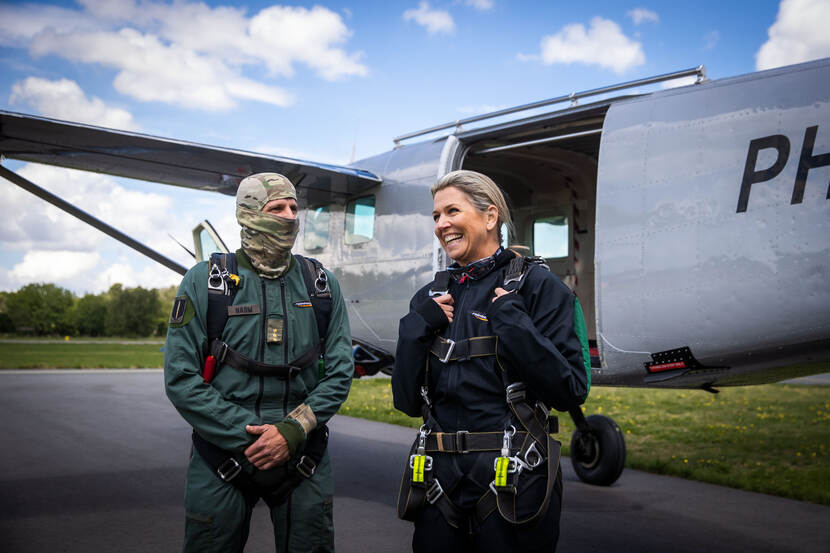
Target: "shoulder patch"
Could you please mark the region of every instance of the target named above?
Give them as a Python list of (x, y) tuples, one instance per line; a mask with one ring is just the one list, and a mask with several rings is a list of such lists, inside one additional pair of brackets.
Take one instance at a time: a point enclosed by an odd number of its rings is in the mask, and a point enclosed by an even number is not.
[(190, 322), (195, 314), (195, 310), (189, 297), (185, 295), (186, 296), (177, 296), (174, 300), (169, 322), (170, 327), (176, 328), (184, 326)]

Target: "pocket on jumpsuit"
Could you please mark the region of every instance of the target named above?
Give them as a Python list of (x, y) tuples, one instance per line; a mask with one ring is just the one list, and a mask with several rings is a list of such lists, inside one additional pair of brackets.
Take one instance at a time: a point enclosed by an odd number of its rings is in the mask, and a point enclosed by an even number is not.
[(213, 545), (215, 536), (215, 527), (213, 517), (191, 512), (186, 510), (185, 543), (193, 546), (197, 550), (207, 550)]
[(328, 496), (323, 499), (321, 506), (321, 515), (317, 518), (313, 530), (315, 536), (313, 553), (321, 552), (322, 553), (333, 551), (333, 544), (331, 540), (333, 533), (333, 496)]

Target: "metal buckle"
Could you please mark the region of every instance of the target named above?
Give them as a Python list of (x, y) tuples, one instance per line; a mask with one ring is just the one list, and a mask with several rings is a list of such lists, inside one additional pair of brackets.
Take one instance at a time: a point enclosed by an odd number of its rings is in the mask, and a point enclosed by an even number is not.
[(506, 391), (506, 401), (511, 404), (517, 401), (524, 400), (526, 397), (526, 393), (525, 384), (522, 382), (518, 382), (508, 385)]
[(441, 362), (446, 364), (449, 360), (452, 354), (455, 347), (455, 341), (450, 339), (447, 339), (445, 343), (448, 343), (449, 345), (448, 351), (444, 357), (439, 359)]
[(223, 342), (221, 342), (220, 351), (219, 350), (219, 355), (220, 356), (216, 357), (218, 363), (223, 363), (225, 358), (226, 358), (229, 347), (227, 343)]
[[(502, 491), (508, 492), (514, 494), (518, 493), (515, 486), (505, 486)], [(496, 495), (498, 496), (498, 490), (497, 490), (495, 485), (495, 481), (494, 480), (490, 483), (489, 487), (492, 492)]]
[(458, 453), (466, 454), (470, 451), (467, 448), (467, 436), (470, 431), (462, 430), (456, 432), (456, 449)]
[(426, 499), (430, 504), (434, 504), (444, 493), (444, 491), (441, 486), (437, 479), (433, 479), (432, 485), (427, 489), (426, 494)]
[[(522, 466), (523, 462), (517, 457), (508, 457), (508, 462), (509, 460), (507, 472), (509, 474), (520, 473), (522, 470)], [(497, 468), (497, 464), (500, 457), (494, 458), (494, 472)]]
[(303, 455), (298, 462), (295, 468), (304, 478), (309, 478), (315, 474), (317, 465), (310, 458), (305, 455)]
[[(422, 455), (425, 457), (424, 468), (424, 472), (431, 471), (433, 464), (433, 457), (426, 455)], [(410, 468), (414, 470), (414, 462), (415, 458), (419, 454), (414, 454), (410, 456), (409, 463)]]
[(235, 478), (241, 471), (241, 466), (233, 457), (229, 458), (217, 467), (216, 472), (219, 477), (225, 482), (229, 482)]
[[(527, 450), (524, 455), (524, 464), (531, 470), (542, 464), (545, 458), (542, 454), (537, 447), (537, 442), (533, 441), (531, 445)], [(530, 458), (535, 456), (535, 461)]]

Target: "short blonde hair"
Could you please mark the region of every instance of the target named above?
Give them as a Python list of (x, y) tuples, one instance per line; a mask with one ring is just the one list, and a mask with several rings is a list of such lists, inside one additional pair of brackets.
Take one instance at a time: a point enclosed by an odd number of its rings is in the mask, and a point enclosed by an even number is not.
[(503, 193), (493, 180), (484, 174), (468, 170), (457, 170), (446, 174), (432, 186), (430, 191), (433, 197), (439, 191), (445, 188), (454, 187), (463, 192), (469, 199), (473, 206), (481, 212), (485, 212), (491, 205), (497, 207), (498, 217), (498, 237), (500, 244), (503, 240), (501, 229), (502, 223), (507, 226), (509, 237), (514, 234), (513, 222)]

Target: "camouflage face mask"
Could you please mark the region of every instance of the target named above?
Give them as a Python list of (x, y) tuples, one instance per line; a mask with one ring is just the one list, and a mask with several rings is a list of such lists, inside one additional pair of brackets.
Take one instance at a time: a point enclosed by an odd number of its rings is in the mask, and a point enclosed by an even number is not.
[(291, 258), (290, 253), (295, 241), (299, 227), (299, 220), (261, 212), (263, 208), (270, 200), (291, 198), (296, 200), (296, 192), (290, 181), (285, 177), (276, 173), (261, 173), (244, 178), (238, 187), (236, 215), (238, 222), (242, 228), (241, 235), (242, 247), (260, 276), (267, 278), (276, 278), (284, 274), (289, 267)]

